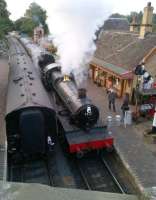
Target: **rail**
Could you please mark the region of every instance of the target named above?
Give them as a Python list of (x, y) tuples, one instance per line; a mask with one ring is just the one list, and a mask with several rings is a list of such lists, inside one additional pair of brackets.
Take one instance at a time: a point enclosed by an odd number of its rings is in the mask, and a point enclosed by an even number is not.
[(101, 158), (100, 158), (102, 162), (107, 169), (110, 175), (111, 175), (114, 182), (117, 186), (123, 195), (124, 194), (125, 194), (124, 190), (119, 182), (113, 173), (108, 164), (104, 159), (102, 156)]
[[(123, 188), (117, 179), (109, 166), (102, 156), (99, 157), (98, 155), (96, 159), (95, 157), (95, 164), (94, 162), (94, 158), (91, 158), (92, 162), (93, 165), (90, 165), (88, 160), (86, 161), (81, 159), (81, 160), (76, 159), (76, 161), (75, 163), (81, 176), (83, 182), (85, 186), (85, 189), (90, 190), (95, 190), (109, 192), (112, 190), (113, 192), (114, 190), (120, 193), (125, 194), (125, 192)], [(111, 189), (109, 186), (112, 181), (114, 183)], [(99, 162), (101, 163), (96, 163)], [(88, 165), (85, 164), (87, 163)], [(87, 157), (86, 159), (88, 159)], [(103, 166), (105, 167), (102, 167)]]
[(83, 171), (83, 170), (78, 162), (77, 161), (77, 165), (80, 172), (82, 178), (85, 184), (87, 189), (90, 190), (92, 190), (92, 188), (89, 183), (86, 177), (84, 172)]

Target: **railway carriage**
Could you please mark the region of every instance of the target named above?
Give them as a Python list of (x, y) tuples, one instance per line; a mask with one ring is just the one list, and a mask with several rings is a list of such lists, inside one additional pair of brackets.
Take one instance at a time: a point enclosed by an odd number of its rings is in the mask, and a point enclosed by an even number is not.
[(52, 146), (53, 142), (53, 138), (56, 130), (56, 117), (55, 112), (49, 99), (48, 95), (43, 86), (38, 75), (38, 73), (34, 67), (31, 60), (27, 54), (25, 50), (16, 38), (9, 37), (8, 39), (10, 44), (10, 69), (9, 76), (7, 97), (6, 112), (6, 128), (8, 148), (8, 155), (14, 160), (18, 159), (22, 157), (34, 157), (47, 154)]

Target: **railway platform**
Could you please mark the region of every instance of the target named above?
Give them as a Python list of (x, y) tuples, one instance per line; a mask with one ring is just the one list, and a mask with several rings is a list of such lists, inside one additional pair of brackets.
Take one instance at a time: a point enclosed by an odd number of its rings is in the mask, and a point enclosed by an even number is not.
[[(121, 159), (126, 168), (130, 174), (140, 194), (147, 195), (148, 197), (148, 191), (152, 191), (155, 190), (156, 182), (156, 148), (155, 143), (147, 141), (144, 136), (143, 131), (152, 126), (152, 121), (141, 124), (137, 125), (133, 123), (127, 126), (121, 125), (118, 127), (112, 127), (110, 128), (114, 136), (115, 140), (115, 148)], [(108, 99), (106, 91), (102, 88), (97, 86), (89, 79), (87, 85), (88, 91), (88, 95), (93, 101), (100, 109), (100, 113), (104, 122), (108, 116), (116, 117), (114, 116), (121, 113), (121, 108), (122, 100), (117, 99), (116, 104), (116, 113), (112, 112), (108, 109)]]
[(2, 180), (6, 179), (6, 169), (7, 161), (6, 144), (6, 140), (5, 123), (5, 119), (4, 121), (5, 116), (5, 112), (6, 96), (7, 88), (8, 78), (8, 74), (9, 68), (6, 60), (2, 59), (0, 59), (0, 180)]
[(96, 200), (94, 199), (103, 200), (135, 200), (139, 199), (136, 196), (132, 195), (127, 195), (111, 193), (98, 192), (94, 191), (86, 191), (84, 190), (72, 189), (56, 188), (38, 184), (36, 184), (8, 183), (0, 183), (0, 190), (1, 198), (5, 200), (5, 199), (24, 200), (44, 200), (42, 199), (51, 200), (78, 200)]

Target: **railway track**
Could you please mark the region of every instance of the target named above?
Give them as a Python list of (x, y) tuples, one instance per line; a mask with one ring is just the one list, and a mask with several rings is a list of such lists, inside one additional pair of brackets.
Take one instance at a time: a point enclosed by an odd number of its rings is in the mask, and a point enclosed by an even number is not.
[(85, 186), (85, 189), (90, 190), (102, 191), (106, 192), (125, 193), (124, 190), (120, 184), (117, 179), (114, 175), (106, 161), (102, 157), (98, 156), (94, 156), (96, 157), (91, 157), (85, 158), (78, 160), (76, 160), (76, 165), (80, 173), (80, 174)]
[(50, 168), (49, 164), (47, 160), (37, 160), (35, 161), (31, 161), (21, 164), (11, 164), (8, 170), (8, 180), (12, 182), (16, 182), (31, 183), (38, 183), (47, 185), (52, 186), (54, 186), (54, 183), (53, 178), (50, 172)]

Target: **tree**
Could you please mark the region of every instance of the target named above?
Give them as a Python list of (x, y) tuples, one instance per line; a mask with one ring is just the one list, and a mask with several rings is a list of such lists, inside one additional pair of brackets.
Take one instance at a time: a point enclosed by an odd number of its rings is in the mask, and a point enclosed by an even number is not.
[[(130, 24), (132, 21), (134, 15), (136, 18), (136, 22), (139, 24), (143, 23), (142, 22), (143, 12), (141, 11), (139, 12), (131, 12), (130, 15), (123, 15), (118, 13), (114, 13), (109, 17), (116, 18), (127, 18)], [(156, 32), (156, 13), (154, 13), (153, 16), (153, 32)]]
[(34, 2), (35, 3), (31, 3), (29, 7), (26, 11), (25, 13), (25, 17), (30, 18), (34, 23), (38, 25), (41, 24), (42, 24), (42, 25), (46, 34), (47, 33), (49, 32), (48, 28), (48, 24), (47, 26), (46, 21), (47, 17), (46, 10), (42, 9), (38, 4)]
[(110, 18), (126, 18), (126, 16), (124, 15), (122, 15), (118, 13), (112, 13), (114, 14), (110, 15)]
[(154, 12), (153, 17), (153, 32), (156, 32), (156, 14)]
[(13, 24), (9, 19), (5, 18), (0, 18), (0, 31), (4, 33), (5, 34), (6, 34), (10, 31), (12, 30), (13, 26)]
[(14, 25), (15, 29), (16, 30), (20, 32), (20, 33), (24, 33), (30, 36), (33, 36), (33, 31), (34, 29), (38, 24), (31, 20), (31, 18), (22, 17), (20, 18), (17, 20), (16, 20)]
[(10, 14), (7, 10), (7, 5), (5, 1), (4, 0), (0, 0), (0, 17), (3, 18), (9, 18), (9, 14)]
[(15, 29), (22, 33), (24, 33), (30, 36), (33, 36), (33, 31), (35, 27), (40, 25), (41, 23), (44, 29), (45, 33), (48, 33), (48, 25), (46, 24), (47, 14), (46, 16), (46, 11), (42, 9), (39, 5), (35, 3), (31, 3), (29, 7), (26, 11), (24, 15), (24, 17), (22, 17), (15, 21)]
[(7, 34), (7, 32), (11, 31), (13, 27), (13, 23), (12, 22), (9, 18), (10, 13), (9, 13), (7, 9), (7, 5), (5, 1), (6, 0), (0, 0), (0, 38), (1, 38)]

